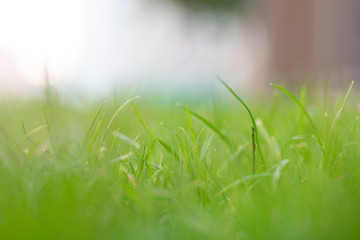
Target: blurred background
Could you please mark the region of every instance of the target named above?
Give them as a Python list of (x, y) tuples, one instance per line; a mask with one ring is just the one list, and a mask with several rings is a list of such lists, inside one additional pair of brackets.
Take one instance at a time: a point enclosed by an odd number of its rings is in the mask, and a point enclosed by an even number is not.
[(11, 0), (0, 0), (0, 94), (12, 94), (29, 95), (36, 94), (44, 84), (44, 79), (50, 79), (50, 83), (63, 90), (71, 89), (92, 94), (105, 93), (115, 88), (120, 89), (133, 84), (144, 85), (148, 89), (161, 87), (177, 90), (184, 86), (201, 89), (213, 87), (217, 74), (234, 86), (244, 91), (262, 91), (270, 81), (286, 81), (291, 85), (312, 81), (326, 81), (336, 85), (357, 79), (360, 75), (360, 1), (355, 0), (206, 0)]

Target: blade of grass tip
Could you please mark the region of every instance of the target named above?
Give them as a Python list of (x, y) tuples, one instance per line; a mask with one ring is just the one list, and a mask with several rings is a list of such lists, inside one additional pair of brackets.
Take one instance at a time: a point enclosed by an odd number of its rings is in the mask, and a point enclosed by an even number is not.
[[(326, 140), (328, 140), (332, 139), (332, 136), (334, 131), (336, 127), (338, 122), (340, 122), (342, 115), (343, 110), (347, 102), (354, 84), (354, 81), (352, 81), (346, 94), (343, 102), (341, 106), (341, 107), (337, 113), (335, 118), (332, 123), (330, 129), (329, 134)], [(319, 167), (321, 170), (324, 162), (324, 158), (322, 158), (320, 163)], [(328, 142), (325, 143), (328, 145)]]
[(105, 100), (104, 103), (101, 105), (92, 121), (92, 122), (89, 128), (88, 129), (86, 134), (83, 140), (82, 147), (80, 148), (83, 148), (87, 139), (88, 138), (91, 131), (100, 113), (106, 102)]
[(185, 141), (185, 143), (188, 142), (191, 144), (189, 145), (193, 145), (192, 141), (190, 137), (187, 133), (185, 129), (181, 127), (179, 129), (182, 131), (185, 137), (185, 139), (188, 141)]
[(218, 80), (226, 87), (239, 102), (244, 106), (248, 113), (250, 117), (256, 133), (257, 133), (257, 129), (255, 119), (251, 111), (247, 105), (233, 90), (228, 84), (219, 77), (217, 75)]
[(43, 126), (40, 126), (32, 130), (24, 135), (23, 138), (27, 138), (32, 142), (30, 139), (30, 136), (38, 132), (42, 129), (48, 127), (45, 125), (41, 125)]
[(178, 141), (180, 145), (180, 149), (184, 152), (185, 150), (184, 146), (181, 140), (179, 135), (173, 130), (164, 123), (162, 121), (160, 124), (166, 128), (172, 133), (173, 133), (178, 140)]
[(317, 130), (308, 113), (302, 104), (286, 89), (285, 88), (273, 83), (270, 83), (270, 85), (276, 88), (288, 96), (301, 110), (302, 111), (309, 122), (314, 132), (314, 135), (316, 139), (320, 146), (322, 152), (325, 153), (325, 151), (322, 142), (320, 138)]
[(25, 127), (24, 118), (23, 116), (22, 119), (22, 128), (24, 135), (24, 139), (25, 138), (27, 138), (29, 142), (30, 141), (32, 144), (33, 142), (30, 138), (30, 137), (25, 137), (26, 136), (27, 136), (27, 132)]
[[(247, 105), (234, 91), (231, 87), (227, 84), (218, 76), (216, 76), (218, 79), (232, 94), (244, 107), (247, 111), (251, 119), (252, 125), (252, 139), (253, 145), (252, 143), (253, 149), (253, 166), (256, 166), (256, 144), (259, 151), (260, 156), (264, 166), (266, 169), (265, 162), (261, 149), (258, 137), (258, 132), (255, 119), (250, 109)], [(255, 172), (255, 167), (253, 170), (254, 174)]]
[(352, 81), (350, 85), (346, 95), (343, 102), (342, 106), (342, 110), (344, 108), (348, 100), (350, 94), (352, 90), (354, 83), (354, 81)]
[(126, 106), (131, 102), (136, 99), (140, 97), (141, 96), (136, 96), (134, 97), (130, 99), (129, 99), (121, 105), (113, 115), (109, 122), (107, 126), (104, 134), (102, 138), (101, 144), (103, 145), (109, 131), (110, 127), (112, 123), (116, 117), (125, 106)]
[(136, 96), (132, 98), (123, 103), (114, 114), (109, 122), (107, 126), (107, 129), (108, 131), (112, 123), (121, 110), (127, 105), (131, 102), (138, 98), (140, 98), (140, 96)]
[(273, 177), (272, 183), (274, 188), (278, 187), (277, 186), (277, 182), (279, 181), (281, 175), (281, 171), (289, 162), (289, 160), (287, 159), (285, 159), (281, 161), (276, 168), (274, 172)]
[[(202, 122), (213, 131), (221, 138), (225, 141), (228, 147), (231, 148), (231, 143), (229, 139), (222, 133), (221, 132), (218, 128), (216, 128), (214, 124), (213, 124), (205, 118), (197, 113), (189, 109), (188, 110), (190, 114), (198, 119)], [(182, 109), (186, 111), (186, 107), (178, 103), (177, 106)]]
[(354, 84), (354, 81), (352, 81), (342, 104), (341, 107), (337, 113), (336, 117), (335, 118), (332, 123), (330, 130), (330, 134), (329, 134), (331, 138), (332, 133), (336, 126), (337, 122), (339, 122), (341, 119), (342, 113), (345, 106), (347, 102), (352, 89)]
[(179, 158), (175, 151), (173, 151), (171, 147), (162, 140), (156, 137), (155, 133), (152, 131), (143, 119), (136, 107), (133, 103), (131, 104), (138, 118), (143, 126), (150, 134), (153, 138), (156, 138), (160, 145), (164, 147), (169, 153), (174, 155), (176, 159), (180, 159)]
[(126, 142), (132, 146), (136, 149), (140, 147), (140, 145), (134, 140), (122, 133), (118, 131), (117, 131), (113, 133), (113, 135), (122, 140)]

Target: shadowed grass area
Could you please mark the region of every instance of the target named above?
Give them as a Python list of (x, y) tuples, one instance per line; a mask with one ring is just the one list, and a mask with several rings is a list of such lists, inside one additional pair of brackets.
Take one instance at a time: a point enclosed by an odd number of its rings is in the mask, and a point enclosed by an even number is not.
[[(233, 98), (234, 91), (218, 98), (216, 109), (211, 101), (189, 100), (180, 104), (146, 96), (84, 104), (80, 107), (59, 97), (51, 103), (37, 99), (0, 101), (0, 239), (356, 239), (360, 233), (360, 159), (359, 98), (356, 91), (339, 93), (328, 98), (324, 95), (308, 93), (303, 88), (300, 102), (296, 96), (300, 94), (295, 91), (291, 93), (284, 88), (275, 86), (289, 96), (278, 94), (278, 90), (274, 88), (274, 95), (248, 99), (243, 110)], [(255, 148), (251, 130), (252, 124), (256, 131), (256, 144), (261, 147), (264, 163), (254, 171)]]

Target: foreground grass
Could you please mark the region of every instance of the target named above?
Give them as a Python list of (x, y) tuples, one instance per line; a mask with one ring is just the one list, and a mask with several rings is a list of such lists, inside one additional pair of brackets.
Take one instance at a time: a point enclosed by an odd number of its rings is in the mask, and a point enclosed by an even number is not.
[(219, 97), (214, 100), (189, 100), (178, 107), (174, 103), (148, 97), (128, 99), (114, 99), (106, 103), (86, 104), (79, 107), (50, 96), (45, 100), (1, 101), (0, 112), (0, 239), (357, 239), (360, 233), (360, 136), (356, 91), (351, 94), (348, 102), (344, 101), (346, 92), (333, 96), (302, 92), (298, 102), (304, 109), (293, 103), (289, 97), (274, 89), (274, 96), (260, 99), (250, 99), (247, 103), (256, 121), (256, 145), (252, 133), (252, 122), (247, 112), (236, 99)]

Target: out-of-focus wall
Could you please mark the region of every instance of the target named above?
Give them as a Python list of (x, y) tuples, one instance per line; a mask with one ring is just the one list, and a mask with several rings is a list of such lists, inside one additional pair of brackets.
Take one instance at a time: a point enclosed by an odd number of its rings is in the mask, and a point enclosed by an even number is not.
[(262, 0), (262, 7), (258, 14), (263, 20), (266, 26), (268, 38), (268, 64), (269, 79), (279, 77), (292, 82), (301, 82), (305, 80), (331, 80), (334, 82), (345, 82), (358, 79), (360, 74), (360, 1), (355, 0)]

